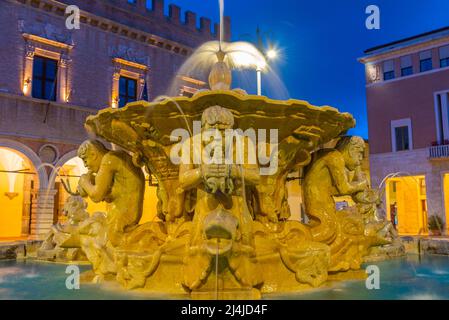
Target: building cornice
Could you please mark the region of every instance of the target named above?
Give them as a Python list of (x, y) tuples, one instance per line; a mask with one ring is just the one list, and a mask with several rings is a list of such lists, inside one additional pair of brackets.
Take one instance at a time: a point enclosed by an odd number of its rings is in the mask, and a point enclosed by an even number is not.
[(386, 52), (375, 54), (368, 55), (360, 58), (359, 57), (358, 61), (364, 64), (375, 64), (383, 61), (388, 60), (394, 59), (406, 55), (416, 53), (422, 51), (429, 50), (449, 43), (449, 36), (445, 37), (411, 45), (405, 45), (398, 47)]
[(125, 65), (134, 68), (142, 70), (148, 70), (148, 66), (134, 62), (130, 61), (120, 58), (114, 58), (113, 61), (122, 65)]
[[(170, 52), (178, 55), (187, 56), (193, 52), (193, 48), (177, 42), (134, 28), (124, 25), (112, 20), (98, 16), (86, 11), (80, 10), (80, 23), (101, 29), (102, 31), (109, 32), (122, 37)], [(6, 0), (12, 3), (31, 6), (29, 7), (60, 17), (64, 17), (66, 8), (68, 5), (55, 0)]]
[(449, 71), (449, 67), (445, 67), (443, 68), (439, 68), (424, 72), (417, 73), (407, 76), (399, 77), (394, 79), (383, 81), (376, 82), (368, 84), (365, 86), (366, 88), (375, 87), (397, 82), (404, 80), (415, 78), (432, 74), (445, 71)]
[(64, 49), (68, 49), (68, 50), (73, 48), (73, 45), (71, 45), (56, 41), (45, 38), (38, 36), (26, 33), (24, 33), (23, 36), (25, 39), (30, 40), (55, 47)]
[(179, 76), (179, 80), (180, 79), (183, 81), (199, 86), (205, 86), (206, 84), (206, 82), (189, 77), (185, 76)]

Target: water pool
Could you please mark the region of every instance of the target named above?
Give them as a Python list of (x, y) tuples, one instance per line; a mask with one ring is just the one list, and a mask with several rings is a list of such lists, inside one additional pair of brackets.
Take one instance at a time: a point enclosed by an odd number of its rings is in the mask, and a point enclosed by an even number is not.
[[(397, 259), (388, 261), (372, 263), (378, 266), (380, 270), (380, 290), (367, 290), (364, 281), (348, 281), (335, 284), (331, 286), (305, 292), (286, 295), (270, 295), (265, 297), (269, 299), (359, 299), (363, 300), (382, 299), (449, 299), (449, 257), (443, 256), (423, 256), (420, 262), (416, 256), (408, 256), (407, 258)], [(149, 295), (136, 292), (119, 290), (119, 286), (86, 284), (81, 284), (80, 290), (68, 290), (65, 285), (66, 277), (66, 265), (29, 261), (0, 261), (0, 299), (40, 299), (44, 300), (59, 299), (68, 299), (72, 300), (83, 299), (158, 299), (177, 298), (160, 295)], [(89, 270), (90, 266), (80, 266), (81, 271)]]

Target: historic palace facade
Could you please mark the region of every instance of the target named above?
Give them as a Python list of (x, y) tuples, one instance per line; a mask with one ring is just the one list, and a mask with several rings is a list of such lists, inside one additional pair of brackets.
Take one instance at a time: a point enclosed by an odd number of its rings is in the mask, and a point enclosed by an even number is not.
[[(76, 153), (78, 146), (87, 137), (83, 125), (86, 117), (106, 107), (119, 108), (129, 102), (142, 99), (151, 101), (169, 88), (179, 68), (194, 49), (204, 42), (217, 39), (219, 32), (217, 24), (212, 31), (211, 21), (205, 17), (198, 20), (195, 13), (187, 11), (181, 20), (181, 9), (173, 4), (168, 7), (169, 15), (165, 15), (164, 0), (58, 0), (1, 0), (0, 5), (0, 37), (3, 45), (0, 52), (0, 150), (0, 238), (39, 237), (45, 234), (53, 223), (61, 218), (62, 206), (67, 195), (61, 185), (61, 177), (67, 178), (73, 186), (84, 169)], [(80, 10), (80, 29), (68, 29), (66, 25), (68, 5), (76, 5)], [(203, 87), (204, 83), (199, 80), (182, 77), (179, 93), (188, 95)], [(155, 201), (155, 188), (149, 186), (145, 201)], [(230, 22), (228, 17), (225, 22), (225, 35), (230, 37)], [(92, 209), (99, 205), (91, 203)]]

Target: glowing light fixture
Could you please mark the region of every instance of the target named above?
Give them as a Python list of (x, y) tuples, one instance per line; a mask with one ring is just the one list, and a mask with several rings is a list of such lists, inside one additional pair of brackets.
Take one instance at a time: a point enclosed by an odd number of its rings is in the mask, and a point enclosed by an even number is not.
[(278, 53), (276, 49), (272, 48), (267, 51), (266, 55), (268, 59), (273, 60), (277, 58), (278, 57)]
[(18, 196), (19, 194), (16, 192), (5, 192), (4, 194), (11, 200)]
[(31, 79), (29, 78), (28, 78), (24, 81), (23, 88), (23, 94), (27, 95), (25, 94), (27, 94), (31, 83)]
[(15, 184), (17, 176), (17, 171), (22, 170), (23, 168), (23, 160), (20, 156), (13, 152), (6, 149), (0, 149), (0, 161), (7, 172), (6, 173), (8, 181), (8, 191), (4, 194), (11, 200), (19, 194), (15, 192)]
[(380, 77), (379, 76), (380, 72), (379, 71), (379, 67), (376, 65), (372, 64), (367, 66), (367, 73), (370, 80), (370, 81), (374, 82), (378, 81)]
[(118, 108), (119, 104), (119, 99), (118, 97), (114, 97), (112, 100), (112, 108), (114, 109)]

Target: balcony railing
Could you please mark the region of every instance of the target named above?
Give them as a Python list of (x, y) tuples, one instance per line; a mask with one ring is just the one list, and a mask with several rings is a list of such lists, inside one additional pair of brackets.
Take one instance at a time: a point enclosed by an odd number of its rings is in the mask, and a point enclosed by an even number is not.
[(449, 158), (449, 145), (441, 145), (437, 146), (431, 146), (429, 149), (429, 158), (432, 159), (438, 159)]

